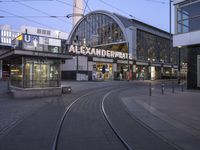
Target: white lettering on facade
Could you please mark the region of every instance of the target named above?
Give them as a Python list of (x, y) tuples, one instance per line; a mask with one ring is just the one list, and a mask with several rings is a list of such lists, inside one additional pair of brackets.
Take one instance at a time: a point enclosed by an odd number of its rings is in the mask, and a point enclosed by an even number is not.
[(132, 56), (127, 53), (115, 51), (109, 50), (99, 49), (95, 48), (83, 47), (82, 46), (80, 47), (71, 45), (69, 48), (69, 53), (73, 53), (85, 55), (91, 55), (105, 57), (111, 58), (115, 58), (117, 57), (123, 59), (128, 59), (128, 55), (129, 57), (129, 59), (132, 59)]
[(91, 55), (96, 55), (96, 53), (95, 48), (92, 48), (91, 51)]
[(101, 56), (101, 50), (100, 49), (96, 49), (96, 54), (97, 56)]
[(102, 56), (105, 57), (106, 57), (107, 53), (106, 50), (102, 50)]

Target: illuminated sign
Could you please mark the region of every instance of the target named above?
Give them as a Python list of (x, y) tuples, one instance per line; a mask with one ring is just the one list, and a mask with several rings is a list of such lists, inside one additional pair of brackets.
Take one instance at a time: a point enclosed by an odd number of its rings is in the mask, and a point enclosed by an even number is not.
[(40, 51), (46, 51), (54, 53), (58, 53), (59, 51), (59, 47), (61, 47), (61, 40), (57, 39), (50, 38), (46, 37), (40, 37), (40, 36), (24, 34), (23, 37), (23, 49), (29, 50)]
[[(71, 53), (79, 54), (84, 55), (90, 55), (102, 57), (113, 58), (115, 58), (128, 59), (128, 53), (121, 52), (109, 50), (100, 49), (96, 48), (91, 48), (87, 47), (79, 46), (70, 45), (69, 50), (68, 52)], [(132, 55), (129, 55), (129, 59), (133, 59), (132, 58)]]

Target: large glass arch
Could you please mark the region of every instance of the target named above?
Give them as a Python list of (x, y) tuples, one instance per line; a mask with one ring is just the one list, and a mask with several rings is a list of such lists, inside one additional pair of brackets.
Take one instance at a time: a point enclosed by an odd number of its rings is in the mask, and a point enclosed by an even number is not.
[(73, 32), (70, 40), (70, 44), (74, 44), (75, 43), (82, 46), (99, 48), (103, 49), (107, 49), (115, 51), (126, 52), (127, 54), (128, 50), (127, 45), (127, 40), (126, 42), (125, 37), (120, 27), (116, 21), (114, 19), (107, 15), (99, 13), (92, 13), (88, 15), (81, 21)]

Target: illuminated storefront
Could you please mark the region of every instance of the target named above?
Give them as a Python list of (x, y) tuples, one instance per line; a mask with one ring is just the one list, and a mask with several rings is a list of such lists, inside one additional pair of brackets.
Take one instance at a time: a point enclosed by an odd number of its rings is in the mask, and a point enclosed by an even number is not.
[(22, 34), (12, 41), (12, 50), (7, 51), (2, 57), (5, 61), (9, 61), (10, 69), (10, 82), (12, 86), (23, 88), (35, 88), (56, 87), (60, 87), (61, 74), (60, 67), (61, 61), (72, 57), (66, 56), (65, 41), (64, 43), (59, 39), (58, 39), (26, 34)]
[[(160, 72), (163, 64), (168, 64), (171, 68), (172, 64), (176, 64), (176, 51), (170, 51), (169, 45), (170, 43), (169, 39), (170, 35), (169, 33), (136, 20), (127, 18), (114, 13), (112, 13), (105, 11), (94, 11), (83, 17), (73, 28), (69, 36), (68, 43), (68, 54), (73, 55), (73, 60), (68, 60), (66, 64), (63, 65), (62, 70), (62, 79), (70, 79), (81, 80), (79, 78), (80, 74), (85, 75), (88, 80), (102, 79), (102, 75), (105, 80), (124, 79), (139, 79), (141, 75), (143, 79), (148, 79), (148, 74), (151, 78), (150, 79), (160, 79), (162, 75), (156, 72)], [(149, 64), (149, 60), (151, 60), (150, 66)]]

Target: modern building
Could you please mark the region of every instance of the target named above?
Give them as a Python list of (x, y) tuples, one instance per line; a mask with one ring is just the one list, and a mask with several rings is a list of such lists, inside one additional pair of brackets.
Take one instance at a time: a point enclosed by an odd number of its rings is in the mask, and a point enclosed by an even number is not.
[[(20, 32), (18, 31), (13, 30), (10, 25), (0, 25), (0, 54), (3, 53), (5, 52), (3, 51), (10, 49), (11, 47), (11, 41), (15, 38), (20, 35)], [(2, 62), (4, 61), (0, 60), (0, 79), (4, 78), (8, 78), (9, 76), (9, 66), (7, 62)]]
[[(6, 51), (0, 55), (0, 59), (9, 63), (10, 69), (10, 83), (15, 92), (14, 93), (16, 97), (20, 97), (19, 93), (23, 94), (22, 93), (28, 97), (30, 96), (55, 95), (61, 93), (61, 88), (60, 90), (61, 82), (60, 84), (61, 76), (60, 64), (66, 59), (72, 58), (66, 54), (66, 40), (62, 40), (57, 38), (51, 38), (47, 37), (28, 34), (22, 34), (12, 41), (12, 48)], [(29, 93), (31, 94), (26, 95), (29, 92), (25, 89), (34, 89), (35, 89)], [(50, 88), (56, 89), (54, 90), (48, 88)]]
[(51, 29), (43, 28), (28, 26), (23, 25), (23, 26), (20, 27), (20, 31), (21, 33), (25, 33), (35, 35), (48, 37), (52, 38), (56, 38), (60, 39), (67, 40), (68, 36), (68, 33), (57, 30)]
[[(38, 27), (26, 26), (25, 25), (21, 26), (19, 31), (15, 30), (12, 29), (10, 25), (1, 25), (0, 28), (0, 55), (2, 52), (3, 54), (5, 50), (10, 49), (11, 49), (11, 41), (17, 37), (22, 33), (27, 34), (39, 36), (52, 38), (55, 39), (67, 40), (68, 36), (68, 33), (59, 31), (57, 30), (41, 28)], [(5, 60), (4, 61), (0, 60), (0, 79), (3, 78), (5, 79), (9, 77), (10, 73), (10, 69), (9, 62)]]
[(62, 65), (62, 79), (83, 80), (99, 80), (103, 79), (107, 80), (122, 79), (152, 79), (169, 78), (176, 76), (175, 71), (177, 68), (177, 53), (176, 49), (170, 49), (170, 34), (167, 32), (157, 28), (134, 19), (130, 19), (115, 13), (113, 13), (106, 11), (93, 11), (79, 20), (70, 33), (68, 40), (68, 53), (73, 55), (73, 60), (66, 60), (66, 64)]
[[(182, 49), (187, 49), (188, 56), (187, 57), (187, 69), (188, 67), (187, 76), (187, 85), (189, 89), (200, 89), (200, 24), (200, 1), (198, 0), (174, 0), (175, 10), (175, 34), (173, 37), (173, 45), (174, 47), (178, 47), (180, 52), (179, 51), (180, 56), (182, 52)], [(181, 60), (180, 63), (178, 64), (181, 64)]]
[(13, 30), (10, 25), (0, 25), (0, 45), (3, 46), (9, 46), (11, 45), (11, 41), (15, 38), (20, 35), (20, 32), (18, 31)]

